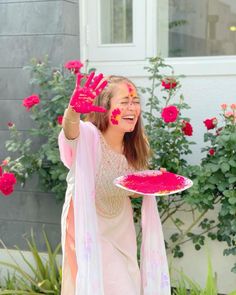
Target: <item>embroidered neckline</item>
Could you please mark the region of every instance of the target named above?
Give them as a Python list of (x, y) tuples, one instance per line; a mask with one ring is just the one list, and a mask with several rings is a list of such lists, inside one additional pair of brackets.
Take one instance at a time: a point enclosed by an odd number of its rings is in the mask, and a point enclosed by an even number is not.
[(124, 157), (126, 156), (122, 153), (120, 153), (114, 150), (107, 142), (104, 136), (100, 130), (98, 129), (100, 137), (101, 138), (103, 143), (104, 143), (107, 148), (115, 154), (120, 156)]

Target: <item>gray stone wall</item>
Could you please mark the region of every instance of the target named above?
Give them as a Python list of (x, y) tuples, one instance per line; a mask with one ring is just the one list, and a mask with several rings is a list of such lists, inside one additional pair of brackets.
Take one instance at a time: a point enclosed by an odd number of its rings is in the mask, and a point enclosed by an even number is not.
[[(5, 148), (5, 142), (9, 136), (7, 122), (11, 121), (15, 123), (18, 130), (22, 131), (25, 137), (27, 136), (27, 131), (32, 123), (30, 118), (26, 115), (24, 107), (22, 107), (22, 99), (32, 94), (32, 90), (29, 85), (29, 73), (21, 69), (29, 63), (31, 58), (35, 57), (40, 60), (47, 54), (54, 65), (59, 65), (70, 59), (79, 59), (79, 13), (78, 0), (1, 0), (0, 5), (0, 163), (8, 154)], [(7, 247), (12, 248), (17, 245), (22, 249), (27, 249), (26, 244), (22, 236), (33, 228), (40, 251), (45, 249), (41, 233), (44, 225), (47, 233), (52, 244), (55, 245), (60, 241), (60, 217), (62, 204), (56, 202), (54, 195), (40, 191), (37, 182), (37, 177), (34, 177), (23, 189), (18, 186), (13, 194), (7, 198), (0, 195), (0, 237), (5, 243)]]

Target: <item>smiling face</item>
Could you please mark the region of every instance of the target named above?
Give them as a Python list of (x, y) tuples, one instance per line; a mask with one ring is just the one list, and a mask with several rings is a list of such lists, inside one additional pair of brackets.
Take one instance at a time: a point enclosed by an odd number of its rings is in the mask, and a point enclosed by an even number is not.
[(113, 92), (113, 96), (110, 101), (110, 109), (108, 113), (109, 121), (109, 128), (117, 128), (124, 132), (132, 132), (134, 129), (139, 117), (141, 112), (140, 99), (137, 94), (135, 87), (131, 84), (126, 82), (121, 82), (114, 88)]

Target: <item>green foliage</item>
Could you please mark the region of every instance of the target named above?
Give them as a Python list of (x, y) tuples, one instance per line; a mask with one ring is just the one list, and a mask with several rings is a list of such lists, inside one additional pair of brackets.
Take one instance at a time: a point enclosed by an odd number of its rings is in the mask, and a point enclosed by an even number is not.
[[(175, 281), (173, 278), (172, 282), (175, 286), (172, 291), (172, 295), (217, 295), (218, 293), (217, 281), (217, 277), (213, 270), (211, 260), (209, 255), (208, 254), (207, 275), (206, 281), (205, 283), (205, 287), (202, 287), (197, 283), (191, 279), (182, 271), (175, 271), (178, 273), (178, 277)], [(236, 291), (232, 291), (227, 295), (236, 295)]]
[[(158, 57), (150, 59), (150, 65), (146, 68), (150, 76), (149, 77), (151, 87), (141, 88), (141, 92), (145, 94), (147, 98), (146, 110), (144, 114), (146, 124), (145, 127), (153, 153), (150, 165), (150, 169), (158, 169), (163, 166), (168, 170), (188, 177), (193, 180), (194, 184), (192, 188), (180, 194), (163, 198), (159, 198), (158, 205), (163, 224), (168, 220), (178, 230), (172, 234), (166, 244), (168, 250), (172, 252), (175, 257), (182, 257), (183, 253), (181, 245), (191, 240), (196, 250), (200, 250), (204, 244), (207, 236), (213, 240), (224, 241), (228, 243), (228, 248), (224, 252), (225, 255), (236, 254), (236, 217), (236, 154), (235, 150), (236, 144), (236, 129), (235, 120), (233, 116), (228, 117), (223, 114), (223, 124), (219, 130), (208, 131), (204, 135), (204, 139), (209, 145), (202, 150), (207, 153), (211, 147), (216, 151), (212, 157), (208, 152), (203, 158), (200, 165), (191, 166), (187, 162), (185, 156), (192, 153), (190, 147), (193, 143), (183, 132), (183, 120), (188, 122), (191, 120), (185, 117), (185, 113), (189, 108), (188, 104), (184, 101), (184, 95), (180, 93), (181, 87), (180, 76), (175, 76), (173, 70), (170, 66), (165, 64), (163, 59)], [(175, 122), (169, 123), (165, 123), (161, 115), (162, 109), (169, 105), (174, 105), (180, 110), (179, 115)], [(168, 71), (170, 72), (168, 77), (177, 83), (177, 86), (169, 89), (162, 86), (162, 82), (166, 77)], [(176, 217), (179, 211), (183, 217), (183, 213), (192, 214), (192, 222), (186, 226), (182, 220)], [(220, 205), (220, 210), (216, 220), (211, 220), (205, 216), (209, 210), (213, 210)], [(236, 272), (236, 263), (231, 271)], [(193, 230), (198, 228), (197, 235)]]
[[(21, 156), (13, 159), (8, 158), (10, 161), (8, 167), (15, 174), (23, 186), (27, 178), (35, 172), (38, 174), (41, 186), (45, 191), (53, 192), (58, 199), (63, 199), (65, 194), (66, 184), (66, 178), (67, 170), (59, 159), (58, 145), (57, 141), (61, 126), (57, 123), (57, 117), (63, 114), (75, 85), (75, 75), (69, 72), (64, 72), (63, 68), (56, 68), (52, 67), (46, 57), (43, 62), (39, 62), (35, 59), (33, 59), (30, 66), (24, 68), (30, 71), (32, 77), (30, 81), (34, 88), (37, 92), (41, 100), (40, 104), (33, 107), (28, 115), (27, 111), (25, 116), (29, 115), (34, 122), (33, 127), (28, 134), (28, 138), (24, 140), (23, 135), (17, 130), (16, 126), (10, 127), (10, 139), (6, 143), (6, 147), (9, 152), (14, 153)], [(40, 140), (41, 144), (35, 149), (32, 143)]]
[[(215, 231), (208, 230), (208, 237), (222, 241), (227, 243), (228, 248), (224, 250), (224, 255), (236, 255), (236, 173), (236, 125), (234, 120), (230, 117), (225, 116), (225, 110), (222, 115), (222, 125), (217, 130), (214, 128), (205, 133), (204, 140), (209, 145), (202, 150), (206, 153), (202, 160), (200, 169), (195, 181), (195, 191), (198, 192), (198, 197), (194, 199), (195, 193), (190, 190), (186, 199), (188, 201), (200, 208), (209, 209), (213, 209), (217, 203), (219, 208), (217, 217), (217, 221), (213, 227)], [(203, 228), (209, 229), (213, 224), (213, 220), (210, 225), (208, 220)], [(209, 152), (210, 148), (214, 150), (214, 154), (210, 156)], [(236, 273), (236, 262), (232, 270), (232, 271)]]
[[(152, 159), (150, 165), (151, 170), (160, 167), (165, 167), (168, 171), (178, 172), (182, 168), (187, 166), (187, 162), (183, 156), (191, 153), (190, 146), (193, 142), (189, 141), (184, 134), (182, 130), (183, 125), (182, 120), (190, 121), (183, 116), (184, 111), (190, 108), (186, 102), (185, 103), (183, 94), (179, 94), (181, 87), (180, 81), (179, 80), (181, 76), (174, 76), (172, 68), (164, 63), (163, 59), (159, 58), (152, 58), (150, 61), (150, 67), (146, 68), (149, 73), (149, 78), (151, 87), (141, 88), (141, 92), (147, 96), (146, 111), (142, 113), (145, 120), (146, 118), (146, 124), (145, 128), (147, 133), (150, 145), (153, 151)], [(163, 120), (160, 115), (162, 109), (171, 104), (179, 108), (180, 114), (175, 122), (166, 124)], [(177, 84), (175, 88), (167, 89), (161, 86), (161, 81), (166, 77), (162, 72), (166, 69), (172, 70), (171, 77)]]
[(218, 294), (217, 289), (217, 281), (216, 276), (213, 271), (211, 261), (209, 256), (208, 259), (208, 270), (206, 282), (205, 287), (203, 288), (197, 283), (192, 280), (186, 275), (181, 271), (177, 273), (179, 273), (179, 277), (175, 283), (173, 284), (176, 286), (173, 291), (173, 295), (216, 295)]
[[(9, 252), (9, 255), (13, 261), (13, 263), (3, 262), (5, 261), (0, 261), (0, 265), (1, 265), (14, 271), (14, 274), (11, 278), (9, 274), (5, 281), (5, 286), (2, 287), (2, 291), (0, 287), (0, 295), (6, 294), (10, 295), (15, 294), (50, 294), (59, 295), (61, 286), (61, 267), (58, 265), (57, 256), (59, 253), (61, 246), (60, 244), (53, 250), (50, 245), (47, 236), (43, 230), (44, 241), (47, 248), (47, 259), (43, 258), (38, 251), (36, 243), (32, 232), (30, 239), (26, 238), (27, 243), (33, 259), (33, 262), (26, 258), (22, 251), (17, 247), (22, 259), (24, 266), (28, 271), (23, 270), (22, 265), (23, 264), (19, 264)], [(2, 243), (5, 249), (4, 244)]]

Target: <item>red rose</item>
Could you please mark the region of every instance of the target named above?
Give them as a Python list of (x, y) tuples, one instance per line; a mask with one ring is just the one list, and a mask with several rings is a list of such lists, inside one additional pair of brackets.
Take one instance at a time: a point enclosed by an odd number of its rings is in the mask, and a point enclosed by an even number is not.
[(189, 122), (185, 121), (183, 121), (183, 125), (182, 129), (183, 133), (187, 136), (192, 136), (193, 130), (192, 126)]
[(14, 123), (10, 121), (9, 123), (8, 121), (8, 127), (10, 128), (14, 127)]
[(2, 171), (3, 173), (1, 165), (0, 168), (0, 178), (2, 175)]
[(167, 77), (163, 79), (162, 82), (162, 86), (166, 89), (173, 89), (177, 86), (177, 82), (176, 82), (175, 78), (169, 77)]
[(217, 118), (213, 117), (215, 118), (207, 119), (204, 121), (203, 121), (205, 125), (207, 128), (207, 130), (214, 129), (216, 127), (217, 123)]
[(60, 125), (62, 125), (63, 117), (64, 116), (60, 115), (57, 117), (57, 123)]
[(80, 61), (76, 60), (70, 60), (72, 61), (68, 61), (64, 66), (66, 68), (71, 71), (73, 71), (74, 74), (77, 74), (79, 71), (81, 67), (82, 69), (83, 65)]
[(5, 174), (4, 172), (0, 178), (0, 190), (5, 196), (9, 195), (13, 192), (14, 188), (14, 185), (17, 183), (15, 175), (12, 173), (8, 173), (6, 172)]
[(23, 107), (24, 105), (27, 109), (28, 112), (34, 105), (36, 105), (40, 103), (40, 100), (38, 96), (34, 94), (28, 97), (23, 100)]
[(215, 151), (212, 147), (209, 151), (209, 153), (212, 157), (215, 153)]
[(179, 113), (179, 109), (175, 106), (171, 105), (170, 106), (163, 108), (162, 111), (161, 115), (165, 123), (175, 122), (177, 118)]

